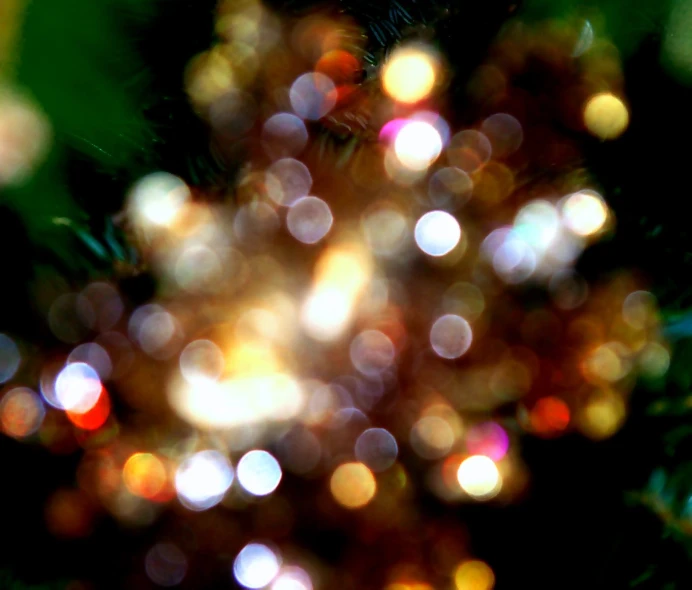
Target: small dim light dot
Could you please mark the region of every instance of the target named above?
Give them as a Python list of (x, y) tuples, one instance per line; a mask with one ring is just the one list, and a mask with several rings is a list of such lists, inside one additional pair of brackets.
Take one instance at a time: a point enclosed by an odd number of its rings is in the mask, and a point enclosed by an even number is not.
[(154, 583), (160, 586), (167, 587), (175, 586), (181, 583), (185, 576), (188, 565), (186, 556), (177, 546), (171, 543), (159, 543), (152, 547), (147, 553), (145, 560), (145, 569), (148, 576)]
[(126, 462), (123, 469), (123, 480), (128, 490), (133, 494), (142, 498), (151, 499), (157, 496), (165, 486), (167, 477), (165, 467), (160, 459), (154, 455), (149, 453), (135, 453)]
[(332, 494), (337, 502), (346, 508), (351, 509), (356, 509), (361, 508), (370, 502), (374, 496), (376, 491), (376, 482), (372, 473), (364, 463), (355, 462), (343, 464), (336, 468), (331, 477), (330, 482), (330, 487)]
[(405, 48), (394, 52), (385, 66), (382, 79), (385, 92), (391, 96), (394, 100), (405, 103), (415, 103), (425, 98), (431, 93), (436, 81), (436, 75), (437, 63), (431, 54), (419, 48)]
[(494, 461), (488, 457), (483, 455), (474, 455), (464, 460), (460, 465), (457, 474), (457, 478), (462, 489), (470, 496), (475, 499), (482, 500), (490, 499), (499, 493), (502, 486), (502, 478)]
[(491, 568), (484, 562), (477, 560), (471, 560), (463, 563), (458, 566), (454, 574), (454, 579), (456, 590), (492, 590), (495, 583), (495, 577)]
[(600, 195), (592, 191), (579, 191), (568, 196), (564, 202), (562, 208), (562, 212), (565, 224), (571, 231), (580, 236), (590, 236), (600, 231), (604, 226), (608, 218), (608, 210), (607, 206)]
[(584, 122), (590, 133), (604, 140), (617, 138), (624, 132), (629, 123), (629, 113), (627, 108), (623, 101), (619, 98), (610, 93), (600, 93), (590, 98), (586, 104), (584, 111)]

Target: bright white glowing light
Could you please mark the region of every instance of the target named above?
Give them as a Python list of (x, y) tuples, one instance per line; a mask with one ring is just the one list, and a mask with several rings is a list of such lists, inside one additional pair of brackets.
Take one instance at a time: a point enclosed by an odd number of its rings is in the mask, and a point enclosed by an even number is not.
[(468, 322), (463, 318), (453, 314), (446, 314), (437, 319), (433, 324), (430, 331), (430, 341), (433, 349), (441, 358), (452, 359), (458, 358), (467, 352), (471, 345), (472, 341), (472, 330)]
[(587, 236), (595, 234), (602, 229), (606, 222), (608, 217), (608, 209), (602, 197), (594, 191), (585, 190), (570, 194), (562, 204), (562, 212), (564, 221), (568, 228), (576, 234), (580, 236)]
[(311, 120), (317, 120), (328, 114), (336, 104), (336, 87), (331, 79), (325, 75), (317, 72), (302, 74), (292, 84), (289, 94), (291, 105), (295, 113), (301, 118)]
[(412, 170), (419, 171), (427, 169), (439, 156), (442, 150), (442, 139), (437, 129), (429, 122), (413, 120), (405, 125), (397, 134), (394, 144), (395, 154), (402, 165)]
[(286, 221), (289, 232), (299, 241), (306, 244), (313, 244), (318, 242), (327, 235), (333, 224), (333, 217), (330, 209), (326, 202), (316, 197), (309, 196), (302, 198), (295, 202), (288, 212)]
[(425, 253), (432, 256), (442, 256), (452, 251), (457, 245), (461, 238), (461, 228), (457, 220), (449, 213), (442, 211), (432, 211), (422, 216), (418, 221), (415, 227), (414, 234), (416, 243), (421, 250)]
[(175, 475), (175, 485), (178, 497), (183, 505), (192, 510), (197, 511), (205, 510), (219, 503), (232, 483), (234, 476), (233, 468), (227, 458), (218, 451), (206, 450), (194, 454), (183, 461), (178, 468)]
[(310, 576), (301, 568), (293, 566), (282, 568), (281, 572), (276, 578), (271, 586), (271, 590), (313, 590), (313, 585)]
[(252, 589), (257, 589), (265, 587), (272, 582), (279, 572), (280, 568), (280, 558), (275, 552), (264, 544), (256, 543), (250, 543), (243, 548), (235, 559), (233, 566), (233, 572), (236, 579), (242, 586)]
[(189, 187), (179, 178), (166, 172), (157, 172), (145, 176), (134, 185), (129, 195), (129, 207), (136, 222), (141, 225), (168, 226), (174, 221), (184, 205), (191, 198)]
[(181, 372), (183, 376), (188, 382), (193, 383), (201, 381), (217, 381), (223, 372), (224, 364), (223, 354), (216, 344), (208, 340), (196, 340), (187, 345), (180, 355), (179, 363)]
[(264, 496), (273, 492), (278, 486), (282, 477), (282, 473), (281, 468), (277, 460), (268, 452), (261, 450), (254, 450), (245, 454), (238, 463), (237, 470), (238, 481), (244, 489), (254, 496)]
[(97, 402), (101, 394), (102, 384), (97, 372), (86, 363), (77, 362), (69, 364), (62, 369), (58, 375), (55, 384), (55, 395), (61, 409), (76, 413), (84, 413), (91, 409)]
[(397, 101), (405, 103), (414, 103), (423, 99), (431, 93), (436, 81), (437, 62), (434, 56), (428, 51), (421, 47), (400, 48), (393, 52), (389, 60), (385, 65), (382, 77), (383, 87), (388, 94)]
[(284, 374), (268, 374), (233, 378), (217, 382), (206, 380), (196, 381), (192, 384), (182, 380), (172, 380), (168, 392), (169, 401), (174, 410), (185, 420), (201, 428), (213, 429), (260, 423), (264, 421), (284, 421), (295, 417), (304, 405), (303, 392), (294, 378)]
[(489, 499), (498, 494), (502, 486), (502, 478), (495, 463), (489, 457), (482, 455), (474, 455), (464, 460), (459, 467), (457, 474), (457, 478), (463, 490), (473, 498), (481, 500)]
[(352, 312), (352, 301), (348, 293), (337, 288), (327, 288), (319, 289), (310, 295), (306, 300), (302, 310), (302, 323), (307, 333), (316, 340), (327, 341), (335, 339), (344, 331), (350, 320)]

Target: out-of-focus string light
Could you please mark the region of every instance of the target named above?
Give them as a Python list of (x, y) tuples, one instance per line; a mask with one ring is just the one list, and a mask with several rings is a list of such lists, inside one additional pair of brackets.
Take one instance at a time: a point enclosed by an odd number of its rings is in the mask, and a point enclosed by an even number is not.
[(294, 111), (299, 117), (309, 120), (317, 120), (327, 115), (334, 108), (337, 99), (336, 86), (330, 78), (318, 72), (304, 74), (298, 77), (291, 86), (289, 93), (291, 105)]
[(502, 487), (503, 480), (496, 465), (492, 459), (484, 455), (474, 455), (464, 460), (460, 465), (457, 474), (458, 481), (462, 489), (471, 497), (478, 500), (487, 500), (497, 495)]
[(507, 454), (509, 447), (509, 438), (505, 430), (498, 424), (494, 422), (485, 422), (475, 425), (469, 429), (466, 435), (466, 446), (469, 452), (473, 455), (484, 455), (490, 458), (494, 461), (499, 461)]
[(409, 441), (414, 451), (422, 458), (431, 460), (441, 458), (447, 455), (453, 447), (456, 439), (454, 431), (450, 424), (443, 417), (431, 415), (421, 417), (413, 426), (410, 433)]
[(209, 340), (195, 340), (187, 345), (180, 354), (179, 362), (181, 372), (184, 378), (190, 383), (213, 381), (217, 381), (221, 375), (224, 369), (224, 361), (223, 354), (217, 345), (213, 342)]
[(97, 372), (88, 364), (79, 362), (66, 365), (57, 376), (55, 383), (55, 399), (59, 408), (65, 410), (76, 413), (85, 413), (95, 406), (101, 394), (102, 384)]
[(394, 51), (385, 65), (382, 75), (382, 82), (385, 92), (395, 100), (404, 103), (416, 103), (429, 96), (435, 86), (439, 68), (439, 64), (435, 54), (422, 47), (414, 46), (400, 48)]
[(422, 216), (416, 224), (414, 231), (414, 235), (416, 243), (421, 250), (428, 255), (437, 257), (446, 255), (456, 247), (461, 238), (461, 228), (455, 217), (444, 211), (431, 211)]
[(365, 330), (355, 337), (350, 346), (350, 357), (356, 369), (364, 375), (374, 377), (386, 370), (392, 365), (395, 357), (395, 351), (394, 346), (390, 339), (383, 333), (377, 330)]
[(301, 323), (307, 334), (320, 341), (329, 341), (338, 338), (350, 323), (356, 303), (370, 279), (372, 270), (372, 262), (367, 252), (362, 248), (354, 244), (349, 246), (341, 246), (330, 248), (321, 256), (317, 263), (314, 284), (302, 307), (301, 314)]
[(428, 194), (431, 202), (435, 207), (452, 208), (457, 208), (463, 205), (468, 201), (472, 194), (473, 188), (473, 182), (468, 174), (459, 168), (451, 167), (447, 167), (437, 170), (430, 178), (428, 184)]
[(271, 585), (271, 590), (313, 590), (312, 580), (307, 572), (301, 568), (296, 566), (282, 567), (280, 572)]
[(473, 336), (471, 327), (467, 321), (462, 317), (452, 314), (447, 314), (438, 318), (433, 324), (430, 331), (430, 339), (431, 345), (436, 354), (445, 359), (455, 359), (460, 357), (467, 352), (471, 345)]
[(45, 408), (39, 396), (29, 388), (19, 387), (6, 392), (0, 401), (0, 426), (4, 434), (19, 439), (30, 436), (39, 430), (45, 416)]
[(442, 139), (438, 130), (431, 124), (425, 121), (411, 120), (398, 131), (394, 144), (394, 151), (399, 162), (405, 167), (414, 171), (422, 171), (427, 169), (439, 156), (442, 150)]
[(530, 417), (530, 424), (534, 432), (546, 436), (553, 436), (560, 433), (565, 430), (570, 423), (571, 419), (571, 413), (566, 403), (562, 399), (552, 396), (539, 399), (531, 410)]
[(146, 228), (151, 226), (168, 227), (174, 222), (186, 203), (190, 200), (190, 191), (187, 185), (179, 178), (166, 172), (155, 172), (144, 177), (133, 186), (128, 197), (128, 211), (137, 225)]
[(206, 450), (194, 454), (184, 460), (177, 469), (175, 476), (175, 485), (179, 499), (183, 505), (192, 510), (197, 511), (205, 510), (219, 503), (232, 483), (234, 476), (234, 471), (228, 459), (218, 451)]
[(264, 149), (272, 159), (276, 159), (297, 156), (304, 150), (308, 141), (308, 133), (304, 123), (299, 117), (294, 114), (285, 112), (273, 115), (266, 120), (263, 126), (261, 137), (261, 142)]
[(259, 589), (269, 585), (276, 577), (279, 573), (281, 564), (281, 560), (277, 553), (267, 546), (260, 543), (250, 543), (241, 550), (235, 559), (233, 565), (233, 574), (238, 583), (247, 588), (253, 589)]
[(607, 438), (615, 434), (623, 424), (626, 417), (626, 408), (622, 397), (615, 392), (604, 390), (590, 396), (582, 411), (579, 426), (582, 432), (591, 438), (598, 440)]
[(267, 192), (271, 199), (280, 205), (291, 207), (301, 198), (308, 196), (310, 190), (312, 186), (312, 177), (309, 170), (305, 164), (293, 158), (282, 158), (268, 167), (266, 172), (267, 182)]
[(451, 165), (464, 171), (470, 174), (481, 168), (490, 160), (492, 153), (492, 147), (490, 141), (484, 134), (474, 130), (463, 130), (453, 136), (447, 149), (447, 159)]
[(278, 486), (282, 477), (282, 473), (281, 468), (277, 460), (268, 452), (261, 450), (254, 450), (245, 454), (238, 463), (236, 473), (239, 483), (246, 491), (255, 496), (264, 496), (273, 492)]
[(6, 87), (0, 87), (0, 186), (21, 184), (27, 179), (35, 167), (46, 154), (50, 143), (52, 134), (49, 122), (38, 106), (28, 99), (15, 92), (8, 91)]
[(584, 108), (584, 123), (589, 132), (599, 138), (605, 140), (614, 139), (620, 136), (626, 129), (629, 123), (629, 113), (627, 107), (620, 98), (610, 93), (601, 93), (593, 96), (588, 100)]
[(110, 398), (105, 388), (102, 388), (100, 395), (95, 405), (85, 412), (74, 412), (67, 409), (66, 414), (69, 421), (80, 429), (87, 431), (93, 431), (97, 430), (106, 424), (110, 414), (111, 408)]
[(398, 453), (398, 448), (397, 441), (391, 433), (382, 428), (371, 428), (364, 431), (358, 438), (355, 445), (355, 457), (375, 472), (385, 471), (395, 463)]
[(333, 217), (330, 209), (326, 202), (316, 197), (308, 196), (299, 199), (290, 207), (286, 219), (287, 227), (292, 236), (304, 244), (315, 244), (324, 238), (331, 229), (333, 222)]
[(154, 499), (163, 489), (167, 480), (167, 475), (165, 467), (162, 461), (156, 455), (149, 453), (135, 453), (128, 458), (123, 468), (123, 480), (127, 488), (132, 494), (148, 499)]
[(488, 139), (492, 147), (492, 153), (495, 158), (500, 158), (508, 156), (518, 150), (523, 141), (523, 132), (520, 122), (514, 117), (506, 113), (497, 113), (485, 119), (481, 126), (481, 130)]
[(457, 567), (454, 573), (454, 582), (457, 590), (493, 590), (495, 583), (495, 576), (491, 568), (485, 562), (478, 560), (470, 560), (462, 563)]
[(154, 545), (147, 553), (145, 559), (145, 570), (150, 580), (159, 586), (168, 587), (176, 586), (182, 582), (187, 572), (188, 566), (188, 562), (186, 556), (177, 546), (172, 543), (165, 542)]
[(13, 340), (4, 334), (0, 334), (0, 383), (5, 383), (14, 376), (20, 364), (21, 356), (18, 348)]
[(372, 473), (364, 463), (356, 462), (342, 464), (335, 469), (330, 479), (330, 490), (335, 500), (344, 507), (350, 509), (358, 509), (363, 507), (371, 501), (375, 494), (377, 488), (375, 479)]
[(295, 417), (303, 406), (304, 400), (303, 393), (298, 382), (290, 375), (271, 371), (265, 374), (252, 374), (240, 375), (216, 382), (210, 381), (190, 383), (173, 379), (169, 385), (168, 398), (172, 406), (181, 417), (200, 428), (210, 429), (229, 428), (246, 425), (289, 420)]
[(109, 356), (105, 349), (98, 344), (92, 342), (82, 344), (76, 347), (70, 354), (67, 359), (68, 363), (80, 362), (85, 363), (95, 369), (102, 380), (108, 379), (112, 372), (112, 364)]
[(562, 203), (561, 211), (565, 223), (569, 229), (579, 236), (590, 236), (600, 231), (604, 226), (608, 218), (608, 209), (602, 197), (594, 191), (584, 190), (572, 194), (566, 197)]

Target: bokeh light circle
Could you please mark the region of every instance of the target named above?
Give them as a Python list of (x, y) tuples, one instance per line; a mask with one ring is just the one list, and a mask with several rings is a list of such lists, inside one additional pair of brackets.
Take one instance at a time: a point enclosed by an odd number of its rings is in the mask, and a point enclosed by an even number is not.
[(233, 481), (234, 473), (232, 466), (226, 457), (218, 451), (206, 450), (194, 454), (184, 460), (179, 466), (175, 475), (175, 486), (181, 503), (188, 508), (195, 511), (200, 511), (208, 509), (220, 502)]
[(333, 473), (330, 480), (330, 488), (333, 496), (339, 504), (348, 509), (358, 509), (363, 507), (371, 501), (376, 492), (376, 481), (371, 471), (365, 464), (358, 462), (352, 462), (350, 463), (345, 463), (337, 467)]
[(238, 583), (247, 588), (254, 589), (263, 588), (271, 583), (278, 574), (280, 569), (281, 561), (279, 557), (272, 549), (265, 545), (260, 543), (250, 543), (241, 550), (235, 559), (233, 565), (233, 574)]
[(398, 453), (398, 446), (395, 438), (388, 430), (381, 428), (371, 428), (364, 431), (358, 438), (355, 445), (355, 455), (357, 459), (368, 467), (373, 471), (378, 472), (386, 470), (395, 463)]
[(333, 217), (330, 209), (327, 203), (321, 199), (313, 196), (309, 196), (298, 199), (291, 207), (288, 212), (286, 220), (287, 227), (292, 236), (302, 243), (309, 244), (315, 244), (324, 238), (331, 229), (333, 222)]
[(470, 324), (463, 318), (457, 315), (451, 314), (447, 314), (438, 318), (433, 324), (430, 331), (430, 339), (431, 345), (436, 354), (441, 357), (447, 359), (455, 359), (460, 357), (468, 351), (472, 343), (473, 336)]
[(236, 473), (239, 483), (246, 491), (255, 496), (264, 496), (273, 492), (278, 486), (282, 477), (282, 470), (277, 460), (269, 453), (263, 450), (252, 450), (245, 454), (240, 460), (237, 466)]
[(490, 499), (499, 493), (502, 486), (502, 478), (496, 465), (492, 459), (483, 455), (474, 455), (464, 460), (460, 465), (457, 474), (457, 478), (462, 489), (470, 496), (475, 499), (482, 500)]
[(456, 247), (461, 238), (461, 228), (455, 217), (444, 211), (432, 211), (423, 215), (416, 224), (414, 231), (414, 235), (416, 243), (423, 252), (431, 256), (439, 257), (449, 253)]

